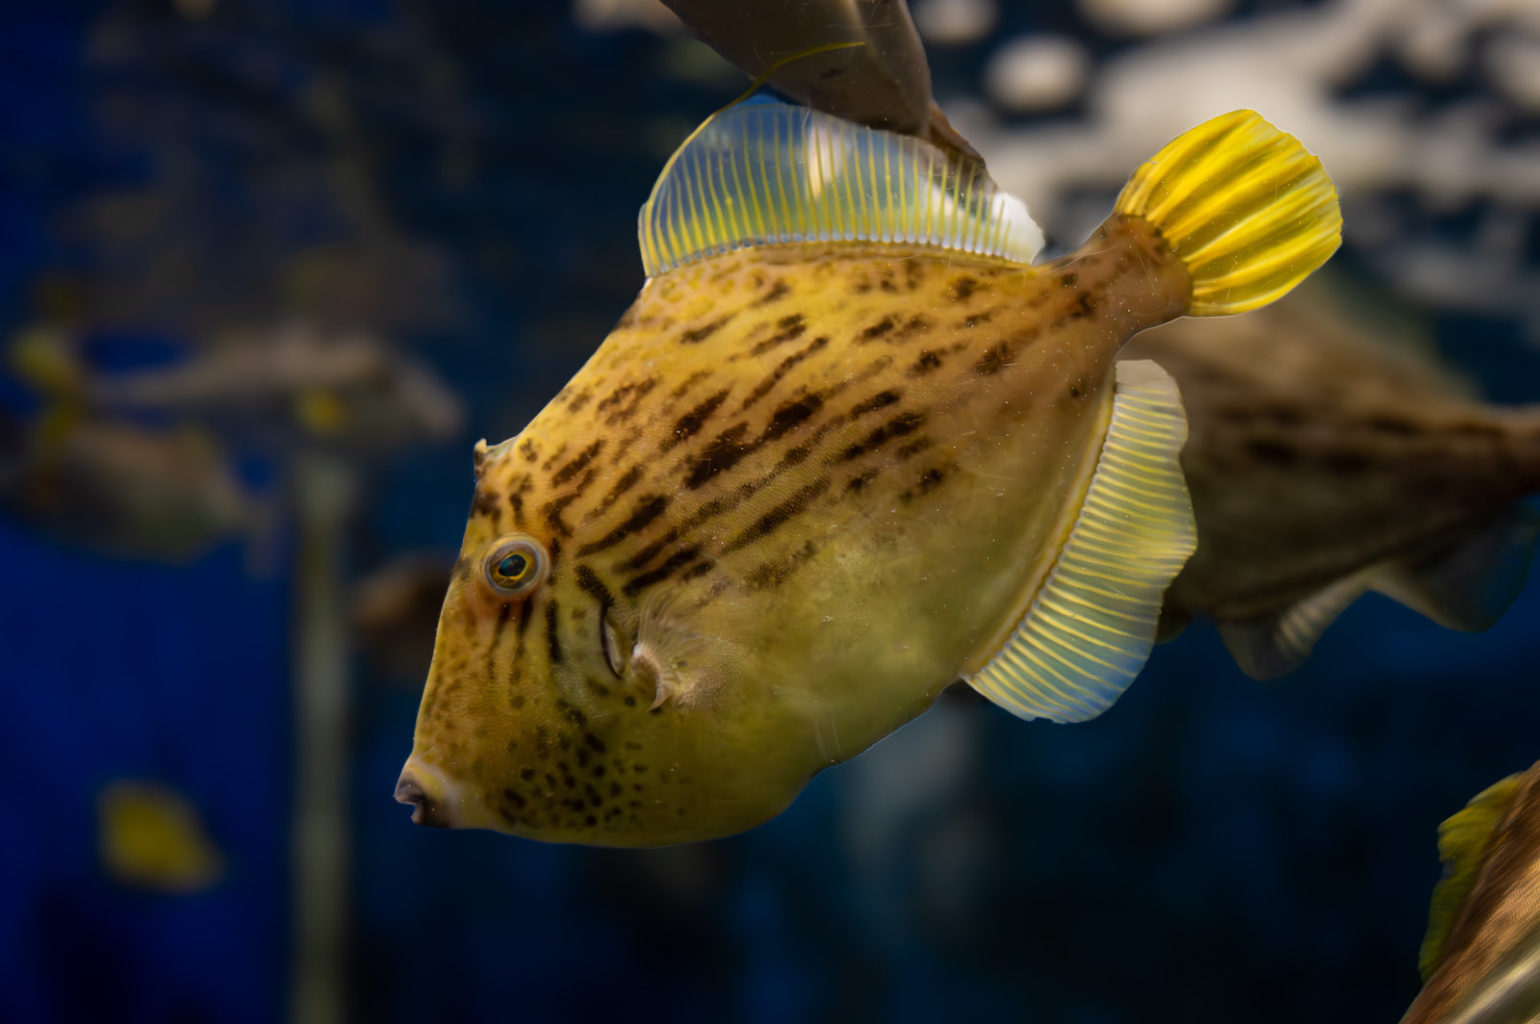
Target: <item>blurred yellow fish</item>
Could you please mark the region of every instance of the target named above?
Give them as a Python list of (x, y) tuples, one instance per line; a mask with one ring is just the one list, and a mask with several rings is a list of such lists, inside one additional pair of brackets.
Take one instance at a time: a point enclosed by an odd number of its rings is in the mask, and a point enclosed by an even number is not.
[(1439, 831), (1439, 853), (1446, 866), (1446, 875), (1435, 890), (1419, 966), (1426, 984), (1403, 1018), (1401, 1024), (1518, 1024), (1540, 1020), (1540, 766), (1539, 762), (1524, 773), (1510, 776), (1474, 797), (1467, 807), (1444, 822)]
[(224, 859), (207, 835), (194, 807), (181, 795), (158, 783), (136, 780), (119, 780), (106, 786), (98, 798), (100, 860), (107, 873), (125, 884), (162, 891), (192, 893), (209, 888), (223, 876)]
[(1177, 316), (1238, 313), (1276, 299), (1336, 249), (1341, 221), (1330, 179), (1296, 141), (1246, 110), (1219, 117), (1179, 137), (1135, 174), (1101, 229), (1077, 253), (1032, 266), (1040, 237), (1021, 205), (929, 144), (777, 103), (745, 103), (711, 119), (668, 163), (638, 225), (648, 284), (594, 357), (517, 438), (477, 450), (473, 510), (442, 614), (413, 746), (396, 792), (421, 824), (490, 828), (544, 840), (639, 847), (702, 839), (745, 830), (780, 812), (815, 773), (862, 750), (926, 708), (959, 677), (1019, 717), (1078, 722), (1104, 711), (1135, 676), (1153, 644), (1162, 594), (1194, 547), (1192, 515), (1177, 460), (1186, 427), (1172, 380), (1152, 362), (1114, 362), (1129, 334)]

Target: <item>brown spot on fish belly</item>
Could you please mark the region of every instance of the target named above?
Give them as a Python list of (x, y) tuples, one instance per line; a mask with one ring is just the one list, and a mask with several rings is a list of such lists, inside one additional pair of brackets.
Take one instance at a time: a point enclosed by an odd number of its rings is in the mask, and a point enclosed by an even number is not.
[(926, 349), (922, 351), (915, 361), (906, 372), (911, 377), (923, 376), (940, 367), (942, 363), (942, 356), (938, 351)]
[(608, 588), (593, 570), (589, 566), (579, 563), (574, 567), (574, 575), (575, 581), (581, 589), (592, 597), (603, 608), (607, 608), (614, 603), (613, 597)]
[(558, 632), (558, 600), (552, 596), (547, 599), (545, 607), (546, 637), (550, 664), (555, 665), (562, 663), (562, 652)]
[(730, 469), (757, 447), (758, 442), (746, 442), (742, 440), (747, 431), (747, 424), (740, 422), (717, 435), (699, 455), (693, 457), (690, 473), (685, 482), (685, 486), (692, 490), (698, 489), (714, 477)]
[(640, 499), (630, 517), (602, 537), (579, 548), (577, 554), (582, 557), (610, 548), (628, 537), (638, 533), (664, 512), (669, 504), (669, 498), (662, 494)]
[(698, 433), (704, 424), (728, 396), (731, 388), (723, 388), (714, 393), (677, 420), (670, 436), (665, 437), (660, 449), (665, 452)]
[(799, 569), (808, 563), (818, 550), (813, 541), (809, 540), (789, 556), (764, 562), (746, 574), (745, 581), (752, 589), (772, 589), (782, 584)]
[(821, 336), (812, 340), (807, 346), (782, 360), (772, 372), (756, 384), (754, 388), (741, 406), (741, 410), (747, 410), (774, 387), (792, 368), (828, 344), (829, 340), (828, 336)]
[(786, 297), (791, 293), (791, 288), (784, 279), (776, 278), (766, 294), (752, 302), (752, 307), (756, 308), (764, 306)]
[(853, 406), (850, 411), (850, 419), (856, 419), (870, 412), (878, 410), (899, 402), (901, 398), (901, 392), (893, 389), (887, 389)]
[(870, 341), (880, 337), (893, 329), (896, 325), (895, 319), (891, 316), (885, 316), (861, 332), (860, 341)]
[(567, 463), (552, 476), (551, 484), (556, 487), (562, 486), (571, 480), (577, 473), (581, 471), (597, 456), (604, 446), (604, 441), (600, 439), (593, 442), (573, 459)]
[(968, 301), (977, 289), (978, 283), (973, 277), (964, 275), (955, 279), (948, 284), (948, 298), (954, 303), (962, 303)]
[(840, 461), (851, 461), (876, 450), (894, 438), (906, 435), (917, 429), (925, 420), (924, 413), (913, 411), (900, 414), (872, 432), (863, 440), (847, 447), (839, 456)]
[(726, 313), (707, 323), (685, 330), (680, 337), (680, 344), (697, 344), (705, 340), (732, 320), (736, 313)]
[[(633, 597), (643, 589), (669, 578), (678, 570), (694, 561), (699, 555), (699, 548), (694, 546), (680, 549), (654, 569), (643, 572), (624, 583), (622, 589), (627, 597)], [(684, 578), (690, 578), (688, 572)]]
[(643, 478), (644, 472), (641, 464), (635, 464), (628, 469), (599, 503), (585, 516), (585, 520), (593, 520), (606, 511), (622, 496)]
[(824, 403), (819, 394), (810, 394), (781, 404), (774, 412), (762, 436), (762, 441), (774, 441), (791, 431), (817, 413)]
[(921, 473), (919, 480), (900, 494), (900, 499), (906, 503), (929, 494), (939, 488), (947, 478), (947, 471), (938, 467), (930, 467)]
[(821, 477), (798, 489), (793, 495), (766, 512), (725, 546), (722, 553), (729, 553), (743, 548), (774, 533), (778, 528), (806, 511), (816, 499), (827, 491), (830, 481), (828, 477)]
[(800, 314), (795, 314), (783, 318), (776, 323), (777, 333), (753, 345), (749, 351), (750, 356), (759, 356), (773, 348), (800, 337), (806, 330), (805, 318)]

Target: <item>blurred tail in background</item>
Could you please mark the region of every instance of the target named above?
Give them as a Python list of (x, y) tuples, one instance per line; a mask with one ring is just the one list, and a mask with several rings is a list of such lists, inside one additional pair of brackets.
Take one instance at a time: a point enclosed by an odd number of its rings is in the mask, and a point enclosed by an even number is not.
[(1380, 591), (1448, 628), (1477, 631), (1493, 625), (1523, 588), (1535, 535), (1535, 517), (1520, 501), (1540, 489), (1540, 407), (1495, 408), (1466, 395), (1449, 370), (1418, 349), (1412, 325), (1369, 313), (1367, 303), (1317, 283), (1267, 309), (1224, 321), (1181, 320), (1132, 340), (1123, 357), (1154, 359), (1177, 380), (1190, 423), (1182, 458), (1199, 532), (1199, 548), (1166, 594), (1162, 638), (1171, 638), (1193, 617), (1214, 620), (1229, 650), (1246, 673), (1262, 679), (1287, 672), (1304, 660), (1325, 628), (1364, 592)]
[(16, 425), (0, 480), (0, 503), (66, 543), (114, 555), (175, 562), (191, 559), (221, 541), (238, 536), (246, 539), (254, 572), (267, 568), (281, 517), (277, 495), (258, 496), (238, 477), (230, 448), (213, 431), (191, 420), (160, 428), (99, 412), (92, 398), (93, 372), (78, 352), (73, 336), (67, 330), (38, 327), (21, 331), (7, 352), (11, 370), (32, 392), (38, 407), (28, 422)]

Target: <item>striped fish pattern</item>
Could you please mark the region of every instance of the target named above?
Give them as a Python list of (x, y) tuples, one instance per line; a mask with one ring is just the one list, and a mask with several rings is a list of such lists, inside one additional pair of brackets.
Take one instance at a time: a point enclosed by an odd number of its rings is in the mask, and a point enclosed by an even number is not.
[(1190, 309), (1194, 275), (1148, 219), (1118, 213), (1078, 253), (1038, 266), (918, 244), (814, 241), (729, 249), (657, 273), (587, 365), (515, 439), (476, 449), (476, 489), (462, 551), (444, 608), (413, 750), (396, 795), (426, 824), (492, 828), (544, 840), (649, 846), (739, 832), (779, 812), (816, 771), (853, 755), (928, 707), (947, 685), (990, 664), (1047, 580), (1080, 515), (1114, 411), (1113, 358), (1128, 335)]

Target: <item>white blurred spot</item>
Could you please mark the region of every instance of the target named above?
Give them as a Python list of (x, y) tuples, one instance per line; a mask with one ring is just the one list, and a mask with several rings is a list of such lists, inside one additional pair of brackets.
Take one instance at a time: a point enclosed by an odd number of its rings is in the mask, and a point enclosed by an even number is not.
[(1042, 35), (1021, 38), (1006, 44), (991, 57), (985, 70), (985, 89), (992, 100), (1004, 108), (1018, 112), (1036, 112), (1065, 106), (1077, 98), (1083, 90), (1091, 65), (1088, 53), (1074, 40), (1063, 37)]
[(1230, 10), (1233, 0), (1080, 0), (1081, 10), (1090, 21), (1105, 29), (1132, 35), (1155, 35), (1191, 27), (1221, 16)]
[(911, 11), (917, 28), (925, 42), (939, 46), (956, 46), (976, 42), (988, 34), (997, 20), (998, 11), (994, 0), (917, 0)]

